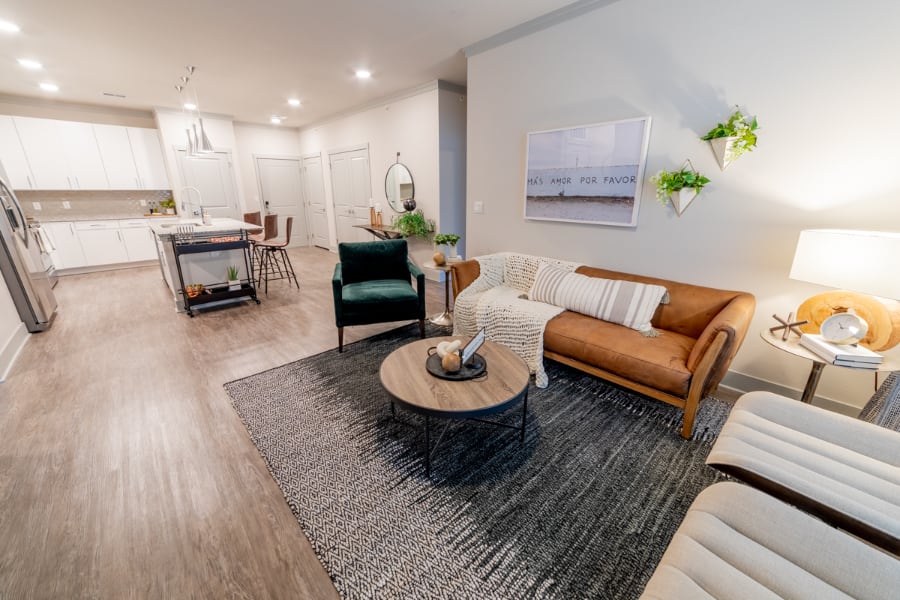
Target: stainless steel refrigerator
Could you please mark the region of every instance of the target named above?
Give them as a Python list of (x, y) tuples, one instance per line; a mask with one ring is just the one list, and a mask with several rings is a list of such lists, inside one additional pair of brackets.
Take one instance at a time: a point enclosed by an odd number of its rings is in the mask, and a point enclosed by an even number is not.
[(20, 205), (10, 185), (5, 171), (0, 163), (0, 208), (4, 214), (0, 218), (0, 273), (5, 281), (20, 317), (29, 332), (43, 331), (49, 327), (55, 314), (57, 303), (48, 274), (41, 257), (41, 248), (34, 232), (29, 229)]

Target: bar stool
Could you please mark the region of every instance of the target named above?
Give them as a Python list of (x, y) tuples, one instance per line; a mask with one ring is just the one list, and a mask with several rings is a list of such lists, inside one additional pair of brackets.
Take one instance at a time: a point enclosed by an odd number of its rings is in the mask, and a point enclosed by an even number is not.
[(292, 229), (293, 217), (287, 217), (286, 222), (286, 236), (284, 240), (268, 240), (257, 242), (255, 247), (261, 255), (258, 285), (260, 287), (265, 280), (265, 293), (267, 294), (269, 280), (288, 279), (289, 283), (292, 277), (299, 291), (299, 283), (297, 279), (286, 249), (290, 242)]
[[(258, 225), (263, 225), (263, 231), (259, 233), (247, 235), (252, 247), (253, 262), (257, 265), (261, 266), (262, 255), (257, 245), (258, 243), (275, 238), (278, 234), (278, 229), (277, 214), (269, 214), (265, 216), (264, 225), (260, 220), (260, 213), (245, 213), (245, 221), (251, 223)], [(253, 217), (255, 214), (257, 221), (247, 220), (247, 216)], [(259, 276), (255, 278), (259, 281)]]

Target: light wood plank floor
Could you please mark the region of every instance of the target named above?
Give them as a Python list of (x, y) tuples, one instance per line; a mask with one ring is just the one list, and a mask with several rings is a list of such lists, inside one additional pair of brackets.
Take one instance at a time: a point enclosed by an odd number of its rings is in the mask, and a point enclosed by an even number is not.
[[(337, 347), (330, 282), (336, 255), (320, 249), (307, 248), (290, 251), (302, 287), (299, 292), (282, 280), (271, 285), (262, 305), (248, 304), (201, 314), (193, 319), (174, 312), (172, 298), (156, 266), (64, 277), (56, 288), (60, 309), (52, 329), (32, 336), (0, 391), (0, 599), (45, 598), (333, 598), (337, 594), (221, 387), (225, 382)], [(428, 315), (443, 308), (442, 283), (427, 282)], [(346, 329), (347, 343), (399, 325), (391, 324)]]

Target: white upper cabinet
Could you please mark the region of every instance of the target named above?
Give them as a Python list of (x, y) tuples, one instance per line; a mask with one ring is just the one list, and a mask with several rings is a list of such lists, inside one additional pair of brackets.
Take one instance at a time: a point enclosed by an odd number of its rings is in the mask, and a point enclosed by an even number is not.
[(93, 127), (102, 160), (108, 180), (108, 189), (123, 190), (132, 190), (141, 188), (132, 148), (126, 128), (121, 126), (95, 124)]
[(34, 180), (12, 118), (8, 116), (0, 116), (0, 160), (7, 174), (11, 187), (15, 190), (27, 190), (34, 189)]
[(165, 165), (162, 148), (157, 130), (152, 129), (128, 127), (127, 132), (133, 154), (138, 176), (142, 189), (163, 190), (171, 189)]
[(135, 190), (140, 189), (171, 190), (158, 131), (154, 129), (140, 128), (13, 116), (0, 116), (0, 158), (15, 189), (62, 190)]
[(57, 121), (61, 143), (66, 153), (69, 170), (69, 178), (71, 189), (84, 190), (103, 190), (110, 189), (109, 183), (93, 127), (90, 123)]
[(58, 121), (53, 120), (25, 117), (12, 117), (34, 179), (34, 185), (35, 189), (56, 190), (67, 190), (74, 189), (70, 179), (66, 153), (61, 143)]

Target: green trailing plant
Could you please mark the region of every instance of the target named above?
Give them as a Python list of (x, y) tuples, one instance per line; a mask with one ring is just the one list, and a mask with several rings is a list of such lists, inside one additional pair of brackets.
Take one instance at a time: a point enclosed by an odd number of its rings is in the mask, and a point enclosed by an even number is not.
[(227, 267), (227, 281), (234, 281), (238, 280), (239, 276), (239, 270), (237, 266), (232, 265)]
[(454, 248), (458, 242), (461, 238), (459, 235), (450, 233), (449, 234), (439, 233), (434, 238), (434, 244), (439, 245), (446, 244)]
[(435, 230), (435, 222), (431, 219), (425, 219), (422, 209), (411, 212), (406, 212), (399, 216), (395, 216), (392, 223), (393, 227), (399, 231), (403, 237), (417, 236), (426, 240), (430, 239), (431, 235)]
[(730, 150), (730, 160), (735, 160), (746, 152), (752, 151), (757, 146), (757, 136), (755, 132), (758, 128), (758, 123), (755, 116), (751, 119), (743, 114), (737, 107), (726, 123), (719, 123), (700, 139), (708, 141), (715, 139), (732, 137), (736, 139)]
[(698, 194), (702, 189), (710, 180), (697, 171), (685, 166), (681, 170), (670, 172), (663, 169), (651, 178), (651, 182), (655, 183), (657, 192), (657, 200), (664, 204), (668, 204), (671, 195), (685, 188), (693, 188)]

